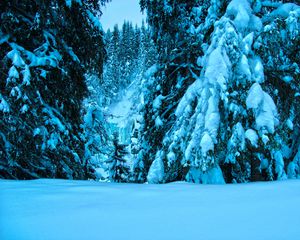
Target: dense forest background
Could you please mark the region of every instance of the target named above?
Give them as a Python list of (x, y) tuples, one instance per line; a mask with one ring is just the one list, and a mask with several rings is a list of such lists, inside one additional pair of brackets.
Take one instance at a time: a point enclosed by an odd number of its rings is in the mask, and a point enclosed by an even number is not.
[[(120, 27), (104, 32), (101, 26), (101, 9), (107, 0), (77, 0), (21, 1), (9, 0), (0, 2), (0, 89), (0, 177), (14, 179), (55, 178), (82, 179), (100, 179), (104, 181), (162, 183), (182, 180), (199, 183), (235, 183), (300, 178), (300, 50), (300, 9), (298, 1), (224, 0), (197, 0), (193, 1), (177, 0), (140, 0), (140, 7), (147, 15), (147, 24), (138, 27), (126, 22)], [(131, 124), (117, 124), (110, 119), (118, 118), (112, 109), (119, 102), (124, 102), (124, 95), (131, 108), (124, 119)], [(126, 144), (119, 136), (124, 129)]]

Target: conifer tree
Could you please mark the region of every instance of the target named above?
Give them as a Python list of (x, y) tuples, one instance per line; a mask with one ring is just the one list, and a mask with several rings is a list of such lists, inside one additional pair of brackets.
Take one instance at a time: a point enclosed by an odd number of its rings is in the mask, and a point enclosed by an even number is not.
[[(287, 173), (290, 178), (299, 177), (300, 173), (299, 157), (300, 135), (300, 110), (299, 106), (300, 102), (300, 55), (299, 46), (300, 40), (299, 29), (300, 25), (299, 2), (296, 6), (297, 1), (286, 1), (287, 4), (278, 3), (274, 4), (259, 4), (258, 0), (257, 14), (264, 15), (261, 20), (265, 26), (263, 31), (254, 43), (255, 52), (260, 55), (264, 63), (266, 86), (270, 92), (274, 92), (274, 97), (275, 103), (278, 109), (279, 117), (281, 123), (278, 127), (278, 133), (276, 137), (278, 151), (274, 153), (278, 162), (281, 162), (282, 167)], [(277, 172), (275, 173), (279, 179), (282, 175)]]
[(87, 173), (89, 178), (93, 178), (94, 169), (101, 167), (105, 164), (104, 163), (103, 159), (108, 155), (109, 151), (109, 137), (107, 133), (107, 123), (104, 115), (105, 111), (106, 97), (104, 93), (105, 91), (104, 87), (99, 79), (96, 75), (86, 75), (86, 81), (89, 87), (89, 95), (83, 102), (83, 110), (82, 108), (83, 122), (82, 126), (83, 132), (82, 137), (84, 141), (84, 159), (85, 168), (88, 169)]
[[(141, 5), (142, 9), (147, 10), (148, 22), (151, 28), (154, 41), (157, 46), (159, 54), (158, 64), (148, 72), (148, 82), (146, 84), (145, 102), (143, 112), (144, 123), (142, 129), (142, 136), (140, 140), (142, 143), (142, 147), (139, 160), (144, 164), (137, 164), (143, 166), (143, 174), (140, 175), (146, 177), (151, 165), (163, 167), (168, 176), (164, 176), (165, 181), (171, 181), (183, 179), (185, 175), (185, 170), (180, 162), (182, 157), (179, 150), (179, 154), (175, 159), (168, 164), (166, 158), (166, 153), (168, 147), (174, 148), (172, 152), (177, 151), (178, 146), (165, 141), (164, 138), (169, 130), (172, 129), (175, 123), (175, 111), (178, 103), (189, 85), (194, 82), (201, 69), (196, 63), (198, 56), (203, 55), (201, 46), (203, 35), (197, 34), (190, 28), (194, 24), (197, 28), (203, 19), (198, 16), (200, 10), (199, 6), (202, 1), (153, 1), (141, 0)], [(154, 179), (147, 179), (151, 182), (160, 182), (160, 180)], [(203, 7), (204, 15), (207, 10), (204, 2)], [(154, 164), (155, 161), (163, 162), (163, 164)]]
[(109, 165), (109, 178), (111, 182), (128, 182), (129, 180), (130, 169), (128, 165), (127, 164), (125, 157), (128, 152), (126, 149), (126, 145), (119, 143), (118, 134), (119, 133), (114, 133), (113, 136), (113, 146), (114, 148), (113, 153), (111, 157), (107, 162)]
[[(293, 3), (253, 1), (244, 0), (194, 1), (155, 1), (141, 0), (141, 8), (147, 10), (148, 20), (153, 32), (153, 38), (159, 49), (159, 57), (157, 65), (148, 73), (145, 94), (145, 102), (143, 108), (143, 123), (140, 140), (142, 146), (139, 159), (137, 174), (145, 181), (156, 183), (185, 179), (189, 181), (203, 183), (244, 182), (262, 180), (285, 179), (287, 171), (289, 176), (297, 177), (299, 173), (299, 133), (296, 119), (299, 115), (295, 109), (298, 99), (299, 60), (297, 50), (299, 27), (299, 6)], [(287, 90), (291, 91), (294, 99), (283, 97)], [(287, 45), (281, 49), (281, 45)]]
[(15, 1), (9, 0), (0, 2), (1, 15), (0, 38), (0, 76), (1, 80), (0, 113), (0, 176), (7, 178), (29, 179), (43, 177), (68, 178), (84, 179), (90, 176), (88, 164), (84, 161), (85, 144), (82, 133), (84, 131), (81, 127), (83, 120), (80, 113), (83, 98), (88, 94), (84, 73), (89, 72), (101, 75), (105, 54), (103, 40), (103, 33), (98, 18), (101, 14), (100, 7), (105, 1), (60, 1), (56, 0), (42, 1)]

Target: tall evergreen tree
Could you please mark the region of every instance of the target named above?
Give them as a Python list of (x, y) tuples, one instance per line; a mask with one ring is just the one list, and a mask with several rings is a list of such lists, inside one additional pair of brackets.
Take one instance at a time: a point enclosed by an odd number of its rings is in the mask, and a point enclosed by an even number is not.
[(99, 79), (96, 75), (86, 75), (86, 79), (88, 87), (89, 92), (89, 96), (83, 101), (83, 107), (82, 111), (83, 119), (83, 123), (81, 126), (83, 130), (82, 138), (84, 142), (84, 156), (83, 160), (85, 165), (85, 168), (89, 170), (88, 172), (90, 178), (93, 178), (94, 169), (101, 167), (105, 164), (103, 160), (109, 153), (109, 146), (110, 140), (107, 131), (107, 123), (105, 117), (106, 112), (105, 109), (106, 104), (105, 101), (106, 96), (104, 95), (105, 90)]
[[(141, 7), (147, 10), (148, 20), (153, 32), (153, 38), (159, 49), (158, 65), (149, 72), (143, 112), (143, 125), (141, 138), (142, 146), (140, 154), (137, 173), (141, 180), (157, 183), (185, 179), (189, 181), (204, 183), (241, 182), (282, 179), (286, 178), (286, 172), (289, 168), (289, 175), (296, 177), (299, 173), (299, 161), (297, 155), (299, 143), (299, 131), (290, 131), (295, 127), (294, 120), (298, 115), (290, 97), (281, 98), (284, 93), (280, 89), (281, 81), (289, 82), (287, 90), (297, 86), (298, 77), (299, 58), (294, 58), (297, 54), (297, 49), (299, 26), (299, 6), (293, 3), (269, 2), (243, 0), (195, 1), (155, 1), (141, 0)], [(277, 72), (276, 57), (281, 62), (280, 73), (275, 76), (271, 72)], [(284, 108), (283, 102), (288, 105), (287, 114), (278, 110)], [(288, 47), (281, 49), (280, 44), (288, 40)], [(293, 92), (294, 98), (298, 98), (296, 87)], [(275, 38), (268, 34), (269, 30), (273, 33), (275, 28)], [(286, 122), (285, 126), (279, 126), (280, 121)], [(276, 104), (281, 106), (277, 109)], [(274, 43), (279, 41), (279, 45)]]
[(261, 4), (258, 0), (256, 10), (258, 15), (263, 15), (262, 21), (265, 26), (264, 30), (256, 40), (254, 46), (256, 54), (260, 55), (264, 63), (265, 78), (266, 86), (270, 92), (274, 92), (274, 98), (279, 114), (281, 124), (278, 127), (278, 134), (276, 137), (279, 151), (274, 154), (281, 163), (290, 178), (294, 178), (300, 175), (299, 148), (300, 150), (300, 110), (299, 106), (300, 102), (300, 56), (299, 45), (300, 41), (299, 28), (300, 17), (299, 12), (299, 6), (296, 5), (297, 1), (285, 1), (289, 4), (283, 4), (279, 3), (267, 5)]
[[(150, 81), (146, 82), (147, 92), (145, 95), (144, 114), (144, 124), (142, 130), (142, 138), (143, 146), (140, 155), (140, 159), (143, 163), (143, 174), (140, 174), (144, 180), (154, 159), (164, 164), (153, 164), (153, 166), (164, 166), (165, 172), (170, 176), (165, 176), (163, 181), (170, 181), (183, 178), (185, 170), (180, 163), (180, 156), (171, 164), (167, 164), (165, 151), (168, 144), (163, 140), (168, 131), (175, 125), (175, 117), (174, 113), (178, 102), (189, 85), (194, 82), (201, 69), (196, 63), (198, 56), (202, 55), (202, 51), (201, 47), (203, 35), (197, 34), (191, 30), (191, 25), (198, 27), (203, 19), (199, 17), (199, 6), (202, 1), (141, 1), (141, 8), (147, 10), (148, 21), (151, 27), (154, 40), (158, 47), (159, 57), (157, 66), (150, 71), (148, 76)], [(163, 179), (147, 179), (153, 182), (161, 182)], [(207, 11), (205, 3), (203, 5), (204, 13)], [(179, 147), (173, 144), (175, 148)], [(172, 150), (177, 152), (177, 149)]]
[(71, 178), (81, 179), (89, 177), (88, 165), (84, 160), (85, 144), (82, 138), (82, 118), (80, 113), (82, 100), (88, 94), (84, 73), (89, 72), (101, 74), (105, 54), (103, 42), (103, 34), (98, 18), (101, 14), (100, 7), (107, 1), (76, 1), (72, 0), (64, 1), (53, 0), (45, 1), (15, 1), (9, 0), (0, 2), (1, 15), (0, 38), (0, 55), (1, 67), (0, 76), (1, 80), (0, 111), (0, 177), (26, 179), (44, 177)]

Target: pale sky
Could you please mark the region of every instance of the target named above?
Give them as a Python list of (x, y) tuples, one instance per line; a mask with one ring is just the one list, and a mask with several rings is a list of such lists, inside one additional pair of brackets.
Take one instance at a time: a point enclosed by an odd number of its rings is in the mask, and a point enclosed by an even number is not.
[(103, 15), (101, 16), (100, 20), (105, 31), (109, 28), (112, 30), (115, 24), (118, 24), (120, 28), (125, 20), (129, 21), (133, 23), (133, 25), (137, 24), (141, 27), (142, 19), (145, 19), (145, 13), (143, 16), (140, 10), (139, 1), (140, 0), (112, 0), (111, 2), (107, 3), (105, 7), (101, 10), (103, 11)]

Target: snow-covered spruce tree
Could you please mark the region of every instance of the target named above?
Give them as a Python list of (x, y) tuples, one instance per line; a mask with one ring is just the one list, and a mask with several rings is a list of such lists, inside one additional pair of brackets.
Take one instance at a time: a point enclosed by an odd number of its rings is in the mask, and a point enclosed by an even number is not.
[[(193, 18), (185, 18), (188, 30), (181, 29), (186, 34), (180, 37), (182, 43), (194, 33), (198, 35), (202, 51), (194, 51), (191, 46), (196, 43), (190, 40), (189, 49), (190, 55), (196, 54), (192, 60), (179, 59), (180, 65), (197, 66), (201, 69), (201, 73), (193, 71), (192, 77), (195, 81), (190, 81), (186, 87), (181, 84), (175, 84), (161, 72), (165, 74), (167, 67), (160, 62), (160, 68), (149, 83), (144, 112), (144, 129), (145, 133), (142, 138), (143, 148), (141, 152), (144, 175), (148, 174), (148, 181), (157, 183), (175, 180), (185, 177), (189, 181), (204, 183), (243, 182), (249, 181), (282, 179), (286, 177), (286, 168), (289, 161), (284, 159), (285, 146), (281, 147), (285, 134), (278, 126), (279, 122), (282, 118), (278, 113), (274, 100), (279, 103), (272, 80), (264, 71), (264, 63), (256, 50), (263, 45), (262, 49), (269, 48), (263, 35), (264, 25), (270, 16), (287, 11), (291, 18), (285, 22), (292, 22), (293, 35), (298, 31), (297, 16), (298, 6), (286, 4), (256, 1), (235, 0), (233, 1), (218, 1), (196, 2), (192, 12), (196, 12), (196, 17), (201, 18), (200, 24), (193, 23)], [(141, 1), (142, 7), (147, 6), (149, 22), (153, 28), (155, 40), (166, 52), (180, 34), (176, 28), (168, 29), (163, 27), (173, 22), (165, 15), (170, 11), (180, 19), (174, 12), (174, 8), (181, 4), (170, 4), (177, 1), (163, 1), (161, 8), (152, 6), (149, 1)], [(288, 166), (294, 177), (298, 172), (298, 157)], [(168, 101), (169, 95), (175, 88), (177, 92), (185, 91), (172, 101), (173, 107)], [(261, 11), (265, 4), (277, 9), (271, 13), (265, 10)], [(294, 149), (297, 154), (297, 140), (300, 134), (294, 133)], [(291, 64), (297, 75), (297, 58)], [(162, 84), (164, 79), (168, 79), (169, 89)], [(168, 47), (159, 42), (159, 38), (164, 42), (168, 42)], [(173, 29), (177, 31), (175, 35), (170, 34)], [(296, 44), (298, 40), (293, 38), (292, 44)], [(296, 84), (300, 79), (295, 75)], [(161, 37), (167, 35), (168, 39)], [(175, 63), (169, 59), (167, 62)], [(288, 75), (286, 70), (283, 75)], [(289, 126), (292, 121), (287, 121)], [(161, 17), (160, 21), (155, 22)]]
[(300, 145), (300, 106), (300, 53), (299, 49), (300, 39), (300, 7), (296, 5), (297, 1), (286, 1), (287, 5), (277, 2), (272, 4), (262, 3), (256, 8), (257, 14), (263, 15), (262, 20), (264, 27), (260, 35), (256, 40), (254, 44), (255, 52), (260, 55), (264, 63), (264, 68), (266, 83), (266, 87), (269, 91), (274, 93), (274, 99), (280, 115), (280, 124), (277, 131), (278, 132), (277, 141), (279, 145), (279, 150), (276, 154), (277, 158), (284, 162), (284, 168), (287, 172), (289, 178), (300, 177), (299, 153)]
[[(100, 168), (105, 170), (105, 160), (109, 152), (109, 144), (110, 140), (107, 131), (107, 123), (105, 117), (106, 112), (105, 110), (106, 102), (106, 98), (105, 89), (103, 89), (104, 84), (101, 84), (101, 80), (95, 75), (86, 75), (87, 83), (89, 92), (89, 96), (83, 101), (83, 124), (81, 125), (83, 130), (83, 138), (85, 145), (84, 159), (84, 163), (86, 168), (90, 168), (90, 172), (94, 172), (94, 169)], [(101, 177), (97, 175), (96, 178)]]
[(112, 155), (110, 159), (106, 161), (109, 166), (108, 165), (109, 176), (109, 180), (112, 182), (128, 182), (129, 180), (130, 169), (125, 158), (125, 156), (129, 153), (126, 149), (126, 145), (124, 144), (120, 144), (119, 141), (118, 137), (118, 133), (114, 133), (113, 136), (113, 145), (114, 149)]
[[(299, 81), (298, 61), (288, 59), (293, 51), (295, 55), (295, 45), (299, 40), (288, 37), (288, 29), (293, 29), (293, 34), (299, 30), (299, 26), (295, 26), (295, 19), (292, 20), (294, 28), (288, 27), (284, 30), (266, 34), (270, 28), (267, 22), (272, 22), (275, 14), (276, 22), (285, 19), (288, 24), (287, 16), (292, 15), (294, 10), (298, 8), (295, 4), (283, 4), (279, 2), (243, 1), (236, 2), (232, 1), (228, 7), (226, 14), (229, 18), (234, 20), (234, 25), (243, 38), (242, 43), (239, 47), (243, 54), (236, 69), (232, 73), (239, 79), (250, 79), (251, 87), (249, 91), (249, 81), (247, 81), (244, 90), (238, 86), (240, 81), (234, 81), (229, 85), (229, 115), (222, 118), (219, 131), (221, 139), (216, 146), (217, 152), (221, 151), (223, 141), (228, 142), (227, 147), (226, 160), (222, 161), (222, 153), (219, 160), (226, 182), (240, 182), (262, 180), (286, 179), (287, 164), (291, 161), (290, 149), (288, 142), (292, 142), (291, 137), (292, 120), (295, 115), (292, 106), (294, 101), (284, 91), (285, 87), (283, 81), (279, 83), (280, 74), (275, 73), (281, 70), (282, 78), (290, 76), (291, 72), (295, 78), (295, 82)], [(236, 124), (232, 129), (231, 137), (227, 138), (224, 134), (232, 122)], [(299, 132), (294, 130), (292, 139), (299, 139)], [(240, 28), (244, 23), (249, 23), (244, 30)], [(282, 38), (289, 43), (287, 48)], [(269, 64), (273, 65), (272, 71)], [(247, 93), (246, 99), (243, 93)], [(235, 121), (239, 121), (238, 126)]]
[[(159, 54), (158, 64), (152, 67), (146, 75), (149, 79), (145, 83), (146, 88), (144, 92), (145, 98), (143, 113), (143, 119), (142, 135), (140, 139), (142, 143), (142, 148), (139, 154), (138, 163), (140, 173), (135, 174), (139, 177), (138, 181), (145, 181), (151, 165), (154, 167), (149, 172), (161, 172), (164, 167), (166, 175), (164, 177), (154, 178), (155, 174), (149, 173), (148, 181), (153, 182), (157, 182), (172, 181), (178, 179), (183, 179), (186, 173), (184, 168), (180, 161), (182, 154), (179, 149), (179, 143), (171, 146), (173, 154), (175, 151), (177, 155), (172, 163), (168, 165), (167, 154), (170, 144), (166, 135), (168, 135), (176, 123), (175, 111), (178, 103), (189, 85), (194, 82), (202, 69), (197, 64), (197, 58), (204, 54), (201, 47), (204, 38), (208, 38), (210, 30), (208, 26), (204, 31), (202, 24), (208, 8), (209, 1), (150, 1), (144, 0), (140, 2), (142, 9), (146, 10), (154, 41), (157, 46)], [(160, 170), (156, 170), (155, 166), (162, 166)], [(168, 158), (173, 158), (171, 153)]]
[(0, 111), (0, 177), (26, 179), (44, 177), (72, 178), (83, 179), (89, 176), (88, 164), (84, 160), (84, 143), (81, 126), (82, 120), (80, 113), (81, 103), (87, 92), (84, 73), (89, 71), (101, 75), (104, 56), (104, 50), (101, 26), (97, 17), (101, 13), (100, 6), (106, 1), (75, 1), (71, 0), (63, 1), (54, 0), (44, 1), (9, 1), (0, 2), (1, 13), (0, 40), (1, 82)]

